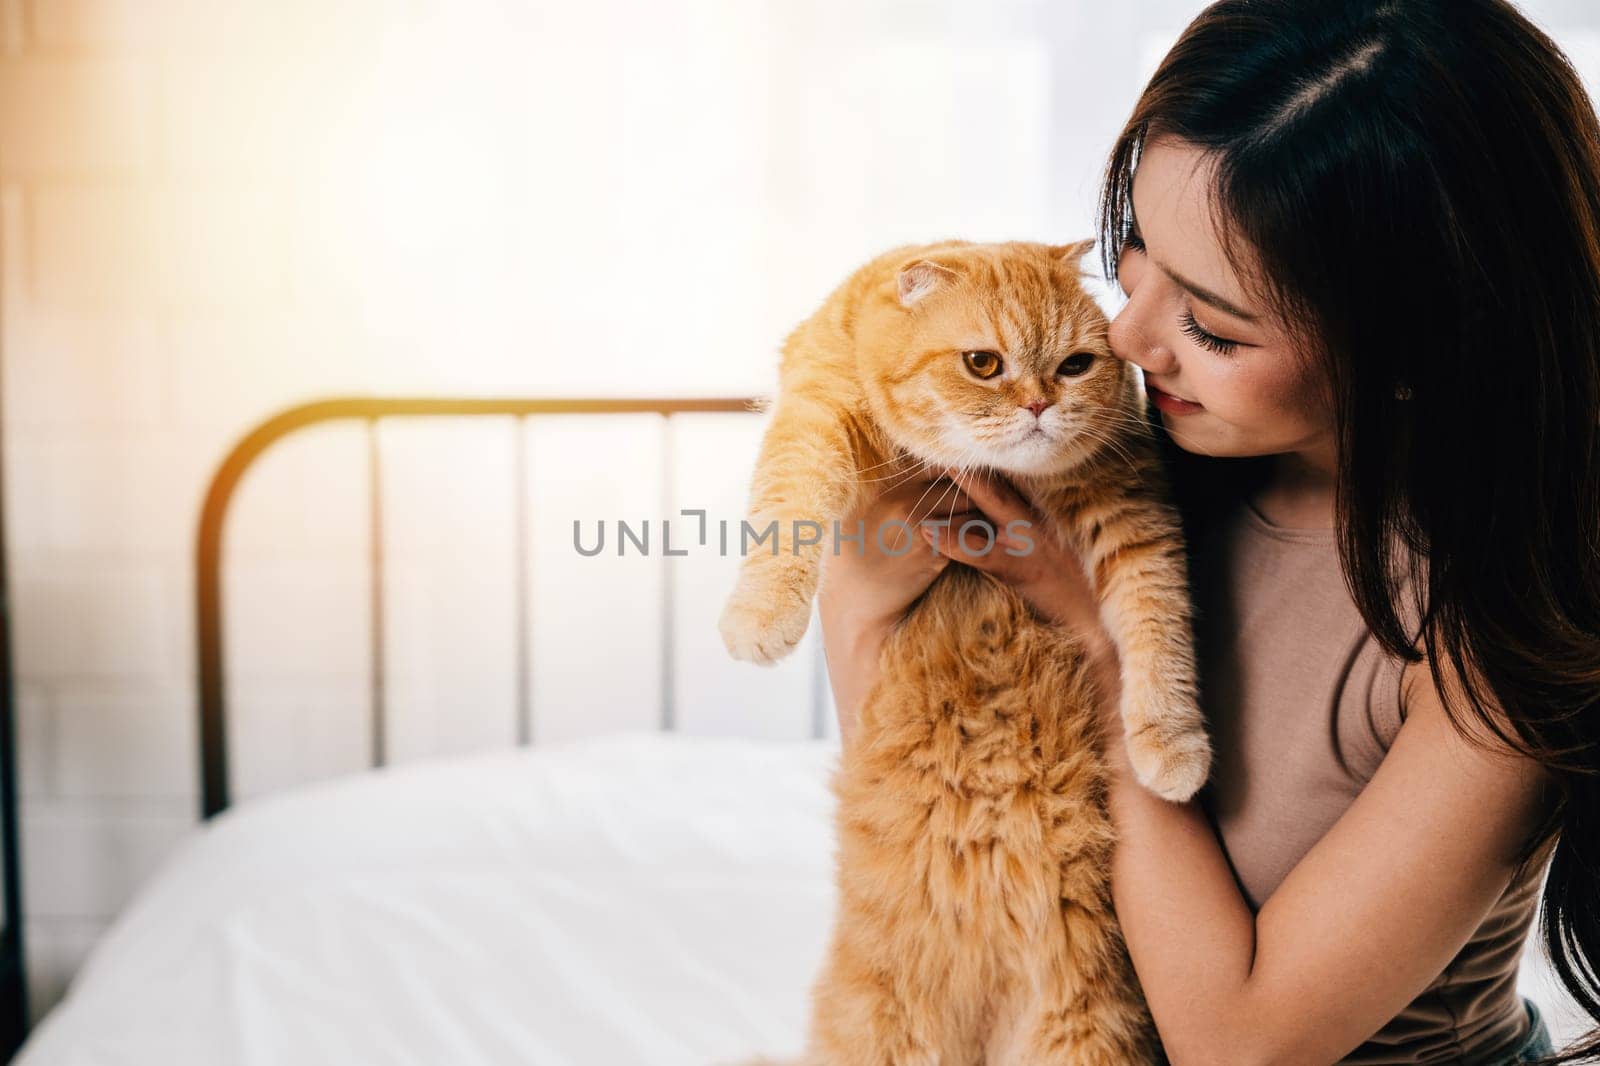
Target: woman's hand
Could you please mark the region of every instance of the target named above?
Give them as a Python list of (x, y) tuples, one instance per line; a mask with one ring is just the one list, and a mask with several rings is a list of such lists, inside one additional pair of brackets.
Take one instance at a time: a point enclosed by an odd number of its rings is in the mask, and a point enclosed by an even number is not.
[[(882, 492), (840, 523), (846, 534), (864, 528), (863, 545), (843, 544), (837, 552), (825, 551), (818, 600), (824, 646), (842, 737), (850, 739), (860, 702), (877, 678), (879, 653), (885, 636), (950, 562), (962, 562), (1011, 584), (1042, 620), (1068, 628), (1082, 643), (1099, 690), (1109, 736), (1120, 736), (1118, 662), (1115, 647), (1100, 618), (1099, 606), (1077, 552), (1061, 547), (1052, 525), (1008, 481), (997, 475), (946, 470), (936, 477), (921, 476)], [(982, 523), (996, 531), (992, 546), (986, 551), (987, 533), (971, 523)]]
[(924, 520), (963, 522), (981, 516), (955, 484), (935, 472), (913, 475), (906, 481), (889, 480), (886, 487), (839, 522), (843, 535), (863, 534), (860, 542), (826, 543), (817, 599), (825, 654), (842, 737), (848, 740), (855, 723), (860, 702), (876, 680), (879, 653), (884, 637), (950, 562), (950, 557), (934, 551), (914, 530)]
[[(1101, 618), (1099, 605), (1079, 553), (1065, 546), (1049, 518), (1041, 514), (1006, 478), (991, 472), (945, 471), (981, 513), (977, 516), (995, 531), (993, 546), (986, 551), (987, 531), (972, 526), (962, 538), (959, 521), (935, 538), (931, 530), (924, 529), (924, 536), (952, 561), (960, 562), (995, 576), (1016, 590), (1040, 619), (1067, 629), (1081, 641), (1098, 694), (1104, 736), (1121, 738), (1119, 662), (1115, 644)], [(1123, 744), (1108, 744), (1108, 750), (1122, 754)]]
[(945, 472), (979, 510), (978, 518), (994, 532), (992, 548), (984, 550), (990, 539), (986, 529), (973, 525), (962, 538), (959, 522), (946, 531), (923, 530), (925, 539), (948, 558), (980, 569), (1012, 586), (1042, 620), (1068, 628), (1097, 653), (1108, 651), (1113, 645), (1100, 617), (1099, 606), (1078, 552), (1062, 546), (1056, 528), (1007, 479), (991, 472), (976, 473), (951, 470)]

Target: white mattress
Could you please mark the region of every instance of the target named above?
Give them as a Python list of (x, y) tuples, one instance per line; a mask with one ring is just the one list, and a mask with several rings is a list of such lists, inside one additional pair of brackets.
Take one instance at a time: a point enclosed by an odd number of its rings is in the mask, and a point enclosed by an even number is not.
[[(197, 833), (119, 918), (15, 1062), (21, 1066), (384, 1066), (388, 1064), (566, 1066), (708, 1066), (757, 1053), (796, 1054), (802, 1046), (811, 978), (821, 961), (834, 905), (832, 799), (825, 783), (838, 758), (837, 742), (778, 742), (634, 733), (548, 747), (396, 768), (316, 785), (244, 804)], [(1584, 1028), (1543, 959), (1528, 951), (1519, 984), (1544, 1007), (1559, 1042)]]
[(195, 835), (120, 917), (16, 1061), (24, 1066), (111, 1064), (207, 1066), (408, 1064), (594, 1066), (713, 1063), (757, 1052), (796, 1053), (802, 1045), (811, 977), (819, 964), (833, 913), (831, 797), (825, 782), (837, 759), (837, 742), (774, 742), (637, 733), (447, 762), (415, 764), (308, 787), (241, 805)]

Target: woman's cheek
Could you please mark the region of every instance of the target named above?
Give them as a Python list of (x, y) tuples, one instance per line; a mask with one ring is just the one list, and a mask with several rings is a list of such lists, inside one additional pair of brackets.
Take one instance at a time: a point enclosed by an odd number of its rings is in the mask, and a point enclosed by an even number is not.
[[(1185, 363), (1184, 377), (1194, 397), (1217, 419), (1243, 429), (1263, 428), (1278, 421), (1283, 403), (1282, 394), (1274, 394), (1272, 383), (1255, 379), (1222, 362), (1225, 357), (1209, 352), (1191, 352)], [(1193, 343), (1185, 337), (1182, 342), (1193, 348)]]
[(1303, 426), (1318, 424), (1331, 419), (1327, 409), (1325, 384), (1318, 375), (1305, 370), (1290, 358), (1279, 356), (1280, 360), (1288, 365), (1281, 367), (1279, 372), (1254, 383), (1254, 390), (1260, 403), (1272, 405), (1278, 411), (1280, 420)]
[(1236, 376), (1222, 387), (1223, 409), (1235, 424), (1260, 433), (1265, 439), (1297, 435), (1306, 422), (1307, 414), (1303, 383), (1285, 378), (1244, 378)]

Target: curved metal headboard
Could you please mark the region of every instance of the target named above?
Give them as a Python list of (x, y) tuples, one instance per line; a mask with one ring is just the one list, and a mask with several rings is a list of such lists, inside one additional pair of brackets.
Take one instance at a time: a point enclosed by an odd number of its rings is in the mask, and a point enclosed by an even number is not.
[[(376, 427), (379, 420), (392, 417), (469, 416), (513, 416), (520, 434), (528, 417), (542, 415), (654, 413), (664, 418), (687, 413), (760, 413), (762, 401), (753, 397), (480, 399), (468, 398), (352, 398), (327, 399), (295, 406), (267, 419), (246, 435), (228, 455), (212, 478), (202, 509), (197, 542), (196, 599), (202, 818), (210, 818), (230, 805), (222, 621), (221, 549), (228, 509), (241, 478), (260, 455), (281, 438), (314, 424), (354, 420), (368, 423), (368, 490), (372, 532), (370, 541), (373, 765), (384, 763), (383, 555), (380, 459)], [(530, 735), (530, 679), (527, 642), (527, 506), (522, 449), (517, 448), (518, 487), (515, 516), (517, 531), (517, 694), (519, 742), (526, 743)], [(662, 664), (670, 682), (672, 647), (670, 625), (664, 631)], [(662, 728), (674, 727), (669, 684), (663, 689)], [(670, 570), (665, 570), (663, 613), (672, 610)], [(662, 461), (666, 486), (671, 484), (671, 452), (664, 447)]]

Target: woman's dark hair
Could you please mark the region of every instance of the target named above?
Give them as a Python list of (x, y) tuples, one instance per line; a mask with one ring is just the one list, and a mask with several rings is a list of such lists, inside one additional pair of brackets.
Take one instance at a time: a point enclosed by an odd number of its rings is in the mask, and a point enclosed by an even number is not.
[[(1418, 662), (1399, 608), (1412, 605), (1450, 721), (1471, 739), (1465, 711), (1448, 698), (1443, 658), (1465, 689), (1467, 711), (1502, 742), (1544, 764), (1556, 786), (1546, 819), (1518, 858), (1520, 876), (1554, 844), (1540, 912), (1544, 948), (1569, 993), (1600, 1020), (1600, 124), (1577, 74), (1554, 43), (1504, 0), (1224, 0), (1207, 8), (1184, 32), (1146, 87), (1108, 163), (1100, 223), (1106, 273), (1113, 279), (1131, 221), (1132, 180), (1142, 147), (1155, 137), (1171, 137), (1203, 150), (1215, 164), (1215, 207), (1230, 256), (1261, 298), (1306, 337), (1327, 367), (1338, 434), (1337, 540), (1346, 581), (1369, 628), (1389, 653)], [(1185, 518), (1262, 471), (1260, 460), (1212, 459), (1187, 453), (1166, 441)], [(1549, 1063), (1590, 1062), (1600, 1057), (1597, 1029)]]

